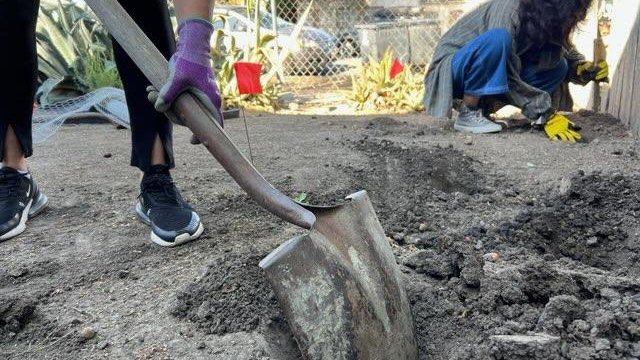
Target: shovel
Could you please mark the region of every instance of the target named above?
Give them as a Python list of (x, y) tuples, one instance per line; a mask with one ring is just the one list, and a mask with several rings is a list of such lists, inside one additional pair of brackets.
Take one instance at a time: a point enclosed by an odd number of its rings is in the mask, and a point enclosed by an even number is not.
[[(417, 355), (413, 323), (406, 295), (400, 282), (399, 271), (381, 225), (365, 192), (357, 193), (349, 197), (344, 205), (333, 207), (303, 207), (271, 186), (246, 159), (214, 119), (221, 114), (212, 114), (191, 95), (186, 92), (176, 100), (172, 108), (173, 115), (186, 125), (238, 184), (260, 205), (285, 221), (309, 230), (307, 235), (289, 240), (264, 259), (261, 264), (291, 327), (305, 359), (345, 359), (415, 360)], [(168, 77), (168, 63), (142, 31), (115, 0), (85, 0), (114, 37), (155, 87), (160, 89)]]

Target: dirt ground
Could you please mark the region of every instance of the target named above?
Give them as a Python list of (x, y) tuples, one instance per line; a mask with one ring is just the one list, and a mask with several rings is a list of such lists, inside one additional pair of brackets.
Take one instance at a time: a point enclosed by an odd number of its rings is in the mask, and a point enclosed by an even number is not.
[[(583, 129), (587, 141), (573, 145), (549, 141), (539, 132), (516, 127), (498, 135), (468, 136), (451, 131), (451, 124), (417, 115), (388, 118), (365, 118), (253, 115), (249, 120), (256, 166), (275, 186), (290, 195), (305, 191), (310, 202), (329, 202), (360, 189), (368, 190), (400, 264), (413, 311), (421, 359), (640, 359), (640, 219), (640, 168), (638, 144), (615, 119), (586, 113), (571, 116)], [(0, 359), (299, 359), (299, 352), (257, 262), (284, 241), (302, 232), (260, 209), (241, 191), (203, 148), (190, 145), (188, 131), (177, 128), (175, 140), (178, 169), (173, 173), (179, 187), (200, 214), (207, 229), (201, 240), (173, 250), (152, 245), (147, 227), (136, 220), (132, 210), (138, 193), (138, 173), (128, 165), (129, 133), (106, 125), (65, 126), (52, 140), (37, 147), (30, 167), (51, 202), (48, 211), (31, 221), (24, 235), (0, 244)], [(231, 119), (226, 130), (246, 150), (243, 123)]]

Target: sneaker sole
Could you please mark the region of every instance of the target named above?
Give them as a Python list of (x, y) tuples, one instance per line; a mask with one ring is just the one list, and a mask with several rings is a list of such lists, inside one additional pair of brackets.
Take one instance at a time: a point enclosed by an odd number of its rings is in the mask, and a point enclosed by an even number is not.
[(195, 233), (192, 235), (188, 233), (181, 234), (174, 239), (174, 242), (168, 242), (158, 237), (152, 230), (151, 235), (151, 240), (155, 243), (161, 246), (166, 247), (174, 247), (182, 245), (197, 239), (201, 236), (204, 230), (204, 226), (200, 223), (199, 226)]
[(19, 224), (15, 228), (1, 236), (0, 237), (0, 241), (8, 240), (23, 233), (26, 229), (26, 223), (29, 218), (29, 213), (33, 200), (31, 200), (22, 212)]
[(48, 203), (48, 198), (45, 194), (41, 193), (40, 193), (37, 200), (36, 201), (31, 207), (30, 211), (29, 212), (28, 219), (31, 219), (40, 214), (47, 207)]
[(489, 130), (481, 130), (477, 128), (472, 127), (468, 127), (456, 125), (454, 123), (454, 129), (458, 131), (469, 133), (477, 134), (481, 134), (498, 133), (502, 131), (502, 127), (499, 128), (501, 129)]
[[(196, 231), (192, 234), (186, 233), (178, 235), (174, 240), (174, 242), (169, 242), (161, 238), (151, 231), (151, 240), (158, 245), (165, 247), (174, 247), (182, 245), (197, 239), (201, 236), (204, 230), (204, 227), (202, 223), (200, 223)], [(136, 214), (140, 221), (149, 226), (151, 226), (151, 222), (148, 216), (144, 212), (141, 207), (140, 203), (137, 203), (135, 209)]]

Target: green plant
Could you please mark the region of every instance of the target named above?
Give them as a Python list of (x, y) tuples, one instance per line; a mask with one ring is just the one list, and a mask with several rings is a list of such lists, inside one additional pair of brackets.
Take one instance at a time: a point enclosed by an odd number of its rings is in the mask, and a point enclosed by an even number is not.
[(107, 57), (104, 53), (97, 52), (90, 54), (86, 61), (86, 65), (84, 77), (85, 80), (91, 89), (95, 89), (105, 87), (113, 87), (122, 88), (122, 84), (115, 62)]
[[(218, 29), (214, 34), (212, 40), (212, 58), (216, 71), (217, 81), (226, 106), (231, 107), (239, 106), (261, 110), (277, 110), (279, 105), (278, 100), (281, 94), (281, 84), (285, 79), (283, 65), (291, 53), (291, 49), (277, 45), (277, 35), (271, 32), (262, 34), (258, 31), (252, 32), (248, 29), (247, 30), (254, 39), (248, 42), (242, 47), (238, 46), (235, 37), (226, 31), (226, 19), (221, 15), (213, 21), (222, 21), (224, 29)], [(239, 61), (247, 61), (263, 64), (261, 80), (263, 93), (255, 95), (239, 95), (233, 65)], [(303, 27), (312, 5), (312, 1), (290, 34), (291, 40), (296, 41)], [(259, 6), (259, 2), (256, 2), (248, 5)]]
[(307, 193), (303, 192), (298, 192), (300, 193), (296, 193), (293, 199), (295, 201), (302, 204), (308, 204), (307, 199)]
[(368, 63), (362, 65), (356, 73), (352, 74), (352, 89), (346, 95), (349, 100), (354, 102), (358, 111), (368, 110), (420, 111), (424, 109), (423, 105), (424, 89), (422, 74), (413, 70), (408, 66), (399, 74), (392, 78), (390, 72), (394, 59), (393, 54), (388, 50), (379, 61), (369, 57)]
[(86, 88), (81, 90), (90, 90), (100, 86), (121, 86), (114, 63), (108, 33), (87, 6), (81, 7), (75, 2), (70, 0), (58, 0), (56, 1), (42, 1), (36, 36), (37, 44), (39, 71), (41, 75), (41, 80), (71, 78)]

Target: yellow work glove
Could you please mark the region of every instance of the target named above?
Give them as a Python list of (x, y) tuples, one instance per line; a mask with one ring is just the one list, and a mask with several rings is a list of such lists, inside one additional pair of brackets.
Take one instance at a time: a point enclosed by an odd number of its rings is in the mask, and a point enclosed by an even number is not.
[(575, 130), (575, 125), (564, 116), (556, 113), (549, 117), (549, 118), (544, 125), (545, 134), (552, 140), (570, 141), (568, 142), (574, 143), (583, 137)]
[(587, 61), (583, 61), (578, 64), (576, 71), (577, 75), (588, 79), (593, 81), (600, 82), (607, 81), (609, 74), (609, 67), (607, 61), (602, 61), (596, 66), (594, 66), (593, 62)]

